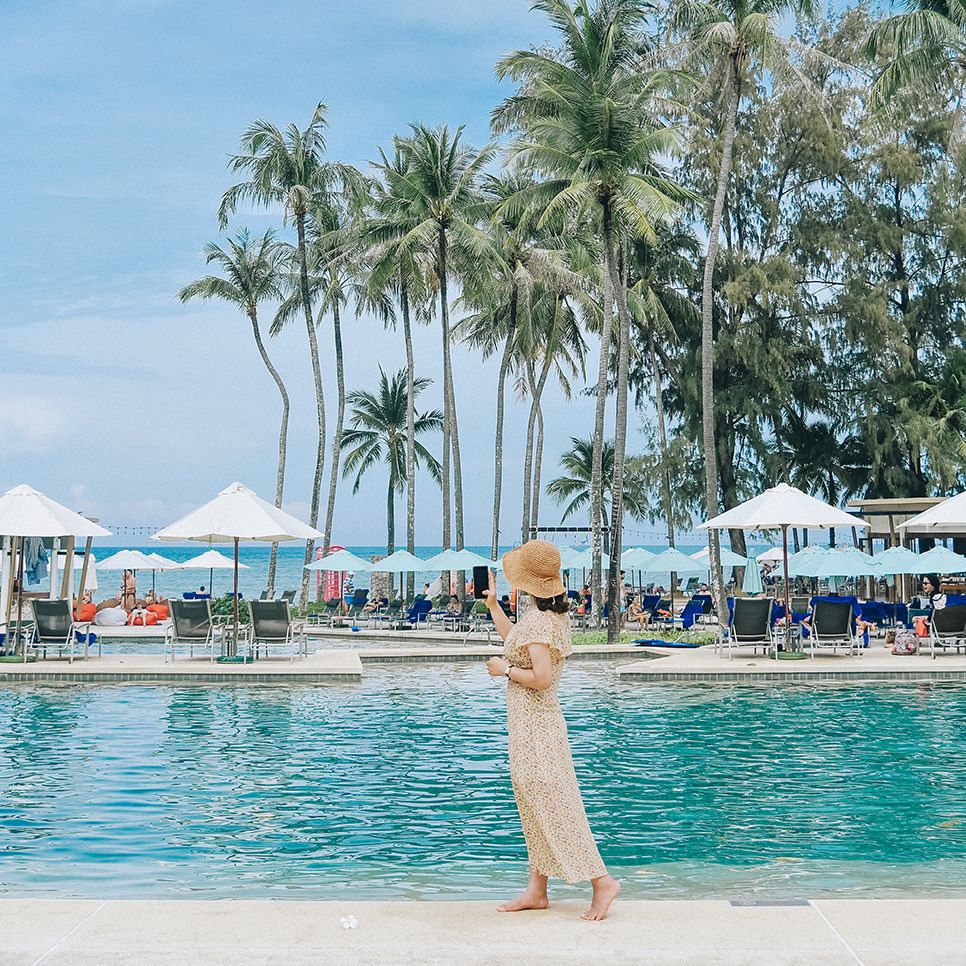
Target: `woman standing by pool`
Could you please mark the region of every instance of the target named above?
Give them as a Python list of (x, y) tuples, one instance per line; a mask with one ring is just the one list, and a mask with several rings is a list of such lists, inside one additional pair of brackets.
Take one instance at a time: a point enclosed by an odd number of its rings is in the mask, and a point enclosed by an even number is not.
[(528, 849), (530, 873), (528, 886), (519, 896), (499, 907), (500, 912), (547, 908), (547, 886), (550, 875), (571, 882), (592, 881), (593, 903), (582, 919), (602, 920), (621, 887), (606, 871), (590, 830), (574, 771), (565, 721), (556, 695), (565, 659), (572, 651), (567, 595), (560, 578), (560, 551), (547, 541), (533, 540), (503, 555), (503, 569), (508, 582), (514, 587), (531, 595), (533, 605), (519, 624), (513, 625), (498, 603), (493, 577), (485, 597), (494, 625), (505, 643), (503, 657), (492, 657), (487, 664), (490, 676), (508, 678), (507, 695), (510, 774)]

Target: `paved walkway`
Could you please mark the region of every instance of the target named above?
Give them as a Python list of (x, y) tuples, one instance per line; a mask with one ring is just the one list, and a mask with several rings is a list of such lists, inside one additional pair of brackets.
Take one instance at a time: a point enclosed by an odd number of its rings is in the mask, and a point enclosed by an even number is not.
[[(578, 918), (583, 905), (562, 902), (541, 913), (499, 914), (490, 902), (230, 901), (69, 901), (0, 899), (0, 966), (377, 966), (705, 966), (961, 966), (966, 960), (966, 900), (822, 900), (799, 904), (740, 905), (724, 900), (617, 902), (604, 923), (585, 923)], [(343, 928), (350, 915), (358, 927)]]

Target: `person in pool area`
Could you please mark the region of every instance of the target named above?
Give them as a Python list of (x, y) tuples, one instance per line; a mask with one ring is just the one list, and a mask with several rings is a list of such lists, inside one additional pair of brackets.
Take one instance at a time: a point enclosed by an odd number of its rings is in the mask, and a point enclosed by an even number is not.
[(590, 829), (573, 766), (565, 722), (556, 693), (566, 658), (572, 651), (568, 598), (561, 580), (559, 550), (547, 541), (533, 540), (503, 555), (504, 573), (511, 586), (530, 594), (532, 605), (518, 623), (512, 624), (504, 613), (497, 598), (493, 573), (484, 595), (493, 623), (504, 642), (503, 656), (490, 658), (487, 665), (490, 676), (507, 678), (508, 745), (511, 780), (527, 845), (530, 868), (529, 884), (521, 894), (497, 908), (504, 912), (548, 908), (548, 877), (563, 878), (570, 883), (590, 880), (593, 888), (592, 906), (580, 917), (586, 920), (603, 920), (621, 885), (607, 873)]
[(136, 590), (136, 583), (133, 571), (127, 569), (123, 571), (120, 593), (118, 599), (122, 608), (129, 611), (137, 605)]
[(928, 574), (923, 576), (922, 583), (923, 596), (928, 598), (930, 610), (941, 609), (946, 606), (946, 595), (941, 593), (941, 580), (937, 574)]

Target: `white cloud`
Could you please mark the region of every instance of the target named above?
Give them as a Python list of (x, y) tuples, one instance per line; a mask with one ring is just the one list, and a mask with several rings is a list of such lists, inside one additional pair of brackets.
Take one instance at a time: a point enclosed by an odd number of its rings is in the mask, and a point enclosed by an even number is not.
[(76, 427), (74, 401), (65, 397), (53, 397), (30, 395), (0, 396), (0, 446), (6, 453), (41, 452), (49, 451), (67, 438)]

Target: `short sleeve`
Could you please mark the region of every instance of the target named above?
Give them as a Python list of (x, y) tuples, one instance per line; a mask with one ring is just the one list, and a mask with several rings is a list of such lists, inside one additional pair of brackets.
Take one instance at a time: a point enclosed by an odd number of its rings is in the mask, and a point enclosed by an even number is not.
[(541, 611), (533, 607), (525, 617), (526, 624), (525, 643), (540, 643), (548, 645), (551, 649), (564, 657), (568, 656), (572, 651), (569, 630), (569, 619), (565, 616), (563, 620), (558, 616), (548, 611)]

